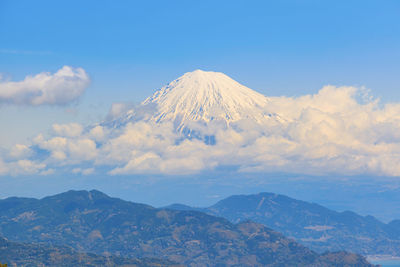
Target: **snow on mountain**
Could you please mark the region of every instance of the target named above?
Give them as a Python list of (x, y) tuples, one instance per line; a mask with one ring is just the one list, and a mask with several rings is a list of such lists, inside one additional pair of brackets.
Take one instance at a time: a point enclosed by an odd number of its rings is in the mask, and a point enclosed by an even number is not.
[(156, 123), (173, 122), (176, 130), (181, 132), (190, 130), (193, 122), (207, 125), (211, 123), (223, 125), (227, 127), (236, 122), (247, 120), (257, 124), (262, 125), (271, 120), (277, 121), (281, 120), (278, 115), (267, 112), (267, 107), (270, 100), (265, 96), (251, 89), (244, 86), (222, 73), (209, 71), (196, 70), (187, 73), (163, 87), (148, 98), (137, 107), (126, 112), (124, 116), (113, 122), (114, 127), (119, 124), (126, 122), (141, 120), (151, 121)]
[(220, 120), (224, 121), (228, 124), (235, 121), (246, 118), (250, 118), (260, 122), (264, 117), (263, 111), (268, 102), (268, 98), (238, 83), (223, 73), (198, 70), (185, 74), (157, 91), (154, 95), (145, 100), (142, 104), (157, 104), (158, 110), (152, 119), (158, 122), (166, 120), (178, 121), (178, 125), (181, 126), (187, 121), (192, 121), (209, 122), (215, 120)]

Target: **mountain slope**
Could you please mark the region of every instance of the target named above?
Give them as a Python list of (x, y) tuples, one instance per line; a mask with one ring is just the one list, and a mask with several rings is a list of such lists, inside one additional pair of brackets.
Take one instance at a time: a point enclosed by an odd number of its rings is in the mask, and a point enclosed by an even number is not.
[(255, 124), (262, 125), (274, 123), (278, 123), (283, 120), (278, 115), (268, 112), (268, 107), (269, 99), (263, 95), (238, 83), (223, 73), (198, 70), (187, 73), (163, 87), (148, 98), (138, 107), (127, 112), (121, 117), (110, 123), (114, 128), (126, 123), (138, 120), (143, 120), (158, 123), (162, 123), (166, 122), (173, 123), (175, 129), (179, 132), (199, 131), (199, 127), (212, 124), (217, 127), (227, 127), (242, 121), (250, 121)]
[(64, 247), (53, 247), (37, 244), (29, 244), (12, 242), (0, 237), (0, 263), (10, 266), (40, 266), (57, 267), (62, 266), (66, 267), (83, 266), (89, 267), (92, 266), (118, 266), (147, 267), (178, 266), (178, 265), (166, 260), (150, 259), (128, 259), (115, 256), (104, 257), (90, 253), (79, 253), (70, 248)]
[(162, 258), (192, 266), (336, 266), (332, 263), (344, 258), (343, 266), (370, 266), (361, 256), (345, 253), (346, 257), (341, 254), (320, 255), (268, 228), (262, 225), (250, 222), (232, 224), (225, 219), (212, 216), (196, 211), (179, 211), (156, 209), (146, 205), (133, 203), (109, 197), (98, 191), (70, 191), (65, 193), (39, 200), (14, 198), (0, 200), (0, 233), (13, 241), (38, 242), (55, 245), (67, 245), (79, 250), (103, 254), (112, 254), (125, 257), (142, 257)]
[(228, 123), (240, 120), (246, 118), (250, 118), (256, 121), (261, 121), (264, 117), (263, 111), (269, 101), (266, 97), (240, 84), (222, 73), (197, 70), (185, 74), (181, 77), (173, 81), (158, 91), (152, 96), (145, 100), (142, 104), (156, 104), (159, 110), (153, 119), (158, 122), (165, 120), (175, 121), (180, 120), (177, 122), (180, 127), (185, 121), (198, 121), (209, 122), (215, 120), (220, 120)]
[[(294, 239), (312, 249), (320, 252), (327, 251), (346, 250), (365, 255), (380, 254), (400, 255), (400, 243), (398, 225), (399, 223), (395, 221), (387, 225), (383, 223), (371, 216), (361, 216), (349, 211), (341, 212), (337, 212), (326, 208), (317, 204), (296, 200), (285, 196), (269, 193), (262, 193), (254, 195), (238, 195), (229, 197), (220, 201), (214, 205), (201, 210), (209, 214), (226, 218), (232, 222), (237, 223), (248, 220), (250, 220), (261, 223)], [(191, 208), (184, 206), (175, 205), (168, 207), (174, 209), (183, 209), (188, 210)]]

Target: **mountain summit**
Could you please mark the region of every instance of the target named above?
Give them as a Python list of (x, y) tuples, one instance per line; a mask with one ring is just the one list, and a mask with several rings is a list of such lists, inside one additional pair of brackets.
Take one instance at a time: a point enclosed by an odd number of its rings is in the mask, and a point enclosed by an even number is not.
[(282, 121), (278, 115), (269, 113), (267, 109), (270, 100), (265, 96), (239, 83), (222, 73), (209, 71), (196, 70), (187, 73), (158, 90), (150, 97), (141, 103), (141, 105), (129, 111), (124, 115), (111, 123), (114, 127), (118, 127), (118, 124), (141, 120), (150, 121), (156, 123), (172, 122), (176, 131), (185, 133), (189, 135), (195, 132), (200, 135), (199, 127), (214, 125), (219, 125), (225, 127), (231, 126), (242, 121), (246, 121), (253, 124), (262, 125), (274, 123)]
[(153, 118), (155, 121), (160, 122), (167, 120), (173, 121), (179, 129), (188, 121), (202, 122), (207, 123), (213, 121), (223, 121), (227, 124), (244, 119), (252, 119), (259, 123), (265, 119), (264, 110), (269, 101), (267, 97), (240, 84), (224, 74), (219, 72), (197, 70), (187, 73), (163, 87), (143, 102), (143, 105), (154, 104), (159, 108)]

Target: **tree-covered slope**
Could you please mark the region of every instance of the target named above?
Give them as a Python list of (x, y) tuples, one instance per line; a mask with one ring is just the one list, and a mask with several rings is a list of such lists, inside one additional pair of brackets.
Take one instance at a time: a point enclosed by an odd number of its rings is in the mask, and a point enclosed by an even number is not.
[(346, 257), (340, 254), (321, 255), (278, 233), (260, 224), (246, 221), (238, 224), (234, 224), (223, 218), (213, 216), (197, 211), (184, 211), (157, 209), (146, 205), (133, 203), (109, 197), (98, 191), (71, 191), (39, 200), (31, 199), (10, 198), (0, 201), (0, 234), (12, 240), (27, 242), (38, 242), (54, 245), (66, 245), (78, 250), (100, 254), (139, 258), (147, 257), (168, 259), (189, 266), (336, 266), (335, 261), (346, 259), (342, 266), (370, 266), (363, 257), (353, 254), (345, 253)]
[[(282, 195), (270, 193), (261, 193), (253, 195), (235, 195), (222, 200), (210, 207), (202, 209), (196, 208), (209, 214), (225, 218), (234, 223), (250, 220), (260, 223), (294, 239), (312, 249), (320, 252), (329, 251), (345, 250), (366, 255), (377, 254), (383, 254), (400, 255), (400, 234), (399, 221), (394, 221), (388, 224), (382, 222), (371, 216), (361, 216), (351, 211), (337, 212), (316, 204), (298, 200)], [(176, 204), (167, 207), (171, 209), (186, 210), (190, 210), (190, 207)]]

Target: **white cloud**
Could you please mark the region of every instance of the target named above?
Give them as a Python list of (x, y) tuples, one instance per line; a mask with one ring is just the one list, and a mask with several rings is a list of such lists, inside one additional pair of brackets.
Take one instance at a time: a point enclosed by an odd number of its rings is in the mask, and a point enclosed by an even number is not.
[(83, 137), (84, 136), (62, 137), (58, 136), (45, 140), (43, 136), (39, 134), (34, 140), (35, 144), (41, 149), (47, 150), (50, 154), (50, 156), (47, 160), (52, 163), (56, 163), (61, 165), (74, 164), (84, 161), (94, 160), (97, 156), (97, 149), (95, 141), (89, 138)]
[(4, 175), (8, 173), (9, 170), (5, 163), (3, 161), (1, 157), (0, 159), (0, 175)]
[(17, 82), (9, 81), (0, 81), (0, 103), (6, 103), (20, 105), (30, 105), (34, 106), (43, 105), (62, 105), (67, 104), (76, 100), (81, 96), (90, 83), (89, 77), (83, 68), (73, 68), (68, 66), (64, 66), (55, 73), (42, 72), (34, 76), (28, 76), (22, 81)]
[(32, 153), (31, 149), (27, 146), (22, 144), (16, 144), (15, 146), (11, 148), (10, 153), (9, 153), (11, 157), (17, 159), (29, 157)]
[(34, 161), (25, 159), (21, 160), (19, 160), (15, 162), (13, 162), (7, 163), (8, 171), (6, 174), (15, 175), (24, 175), (37, 174), (41, 174), (42, 171), (46, 171), (46, 164), (39, 162)]
[(117, 118), (127, 112), (134, 107), (132, 103), (123, 102), (119, 102), (117, 103), (113, 103), (106, 118), (106, 120), (113, 120)]
[(0, 157), (0, 175), (9, 175), (13, 176), (18, 175), (29, 175), (34, 174), (45, 175), (50, 174), (55, 171), (51, 169), (46, 169), (46, 164), (39, 161), (35, 161), (27, 159), (21, 159), (25, 153), (25, 155), (31, 155), (32, 151), (26, 154), (26, 147), (22, 145), (16, 145), (16, 149), (11, 151), (17, 154), (11, 155), (11, 159), (15, 159), (6, 161)]
[(106, 134), (103, 126), (98, 125), (94, 127), (90, 130), (90, 137), (94, 139), (95, 140), (100, 141), (104, 140)]
[(60, 136), (73, 137), (75, 137), (81, 135), (83, 128), (80, 124), (76, 123), (71, 123), (67, 124), (53, 124), (52, 128), (55, 133), (56, 134)]
[[(193, 173), (222, 166), (237, 166), (241, 172), (262, 172), (277, 171), (316, 174), (368, 174), (400, 176), (400, 103), (382, 105), (376, 100), (364, 96), (364, 102), (357, 101), (361, 90), (353, 87), (343, 87), (325, 86), (317, 94), (301, 96), (297, 98), (279, 97), (271, 97), (267, 111), (279, 115), (280, 121), (272, 120), (264, 125), (258, 125), (246, 120), (232, 124), (232, 128), (220, 127), (216, 124), (206, 129), (208, 134), (215, 134), (216, 145), (207, 145), (199, 139), (183, 140), (175, 130), (172, 122), (158, 124), (141, 120), (125, 124), (118, 128), (97, 125), (85, 130), (80, 124), (53, 125), (53, 135), (49, 138), (40, 135), (34, 139), (34, 145), (50, 154), (43, 162), (23, 161), (24, 156), (32, 157), (33, 149), (19, 145), (10, 152), (18, 161), (14, 165), (0, 161), (0, 173), (15, 170), (13, 166), (23, 164), (21, 168), (31, 172), (44, 172), (45, 167), (71, 166), (72, 172), (87, 175), (94, 172), (94, 166), (106, 166), (111, 169), (110, 174), (150, 173), (179, 174)], [(203, 125), (193, 125), (199, 130), (204, 129)]]
[(93, 140), (86, 138), (82, 138), (84, 139), (79, 139), (74, 141), (70, 141), (68, 144), (68, 148), (69, 156), (73, 159), (75, 159), (81, 161), (86, 161), (95, 159), (97, 155), (96, 144)]
[(44, 169), (46, 165), (42, 163), (36, 163), (32, 161), (28, 160), (20, 160), (16, 162), (19, 168), (20, 167), (21, 172), (26, 173), (35, 173), (39, 170)]
[(45, 176), (54, 174), (55, 172), (55, 170), (53, 169), (46, 169), (42, 171), (41, 170), (40, 175), (41, 175)]
[(88, 168), (84, 169), (80, 168), (73, 168), (71, 172), (75, 174), (79, 174), (88, 175), (93, 174), (95, 170), (94, 168)]

